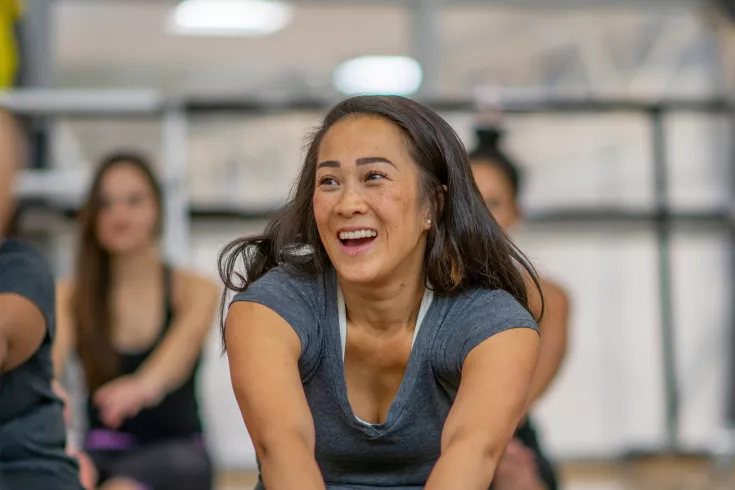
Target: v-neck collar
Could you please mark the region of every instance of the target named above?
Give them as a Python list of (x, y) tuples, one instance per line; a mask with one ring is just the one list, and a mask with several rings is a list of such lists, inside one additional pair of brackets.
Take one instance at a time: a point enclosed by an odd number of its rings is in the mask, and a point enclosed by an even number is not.
[(390, 405), (385, 421), (379, 424), (370, 424), (363, 421), (356, 416), (349, 401), (345, 372), (343, 352), (343, 347), (346, 343), (346, 328), (343, 335), (340, 330), (340, 306), (341, 294), (336, 274), (333, 270), (328, 279), (327, 296), (327, 329), (329, 337), (328, 346), (328, 351), (330, 370), (336, 397), (346, 419), (351, 426), (360, 430), (371, 437), (377, 437), (388, 431), (399, 417), (404, 408), (418, 376), (418, 371), (427, 352), (427, 343), (433, 336), (431, 332), (436, 322), (434, 318), (436, 310), (436, 298), (431, 291), (422, 298), (421, 309), (425, 311), (421, 324), (415, 329), (413, 343), (407, 366), (397, 392)]

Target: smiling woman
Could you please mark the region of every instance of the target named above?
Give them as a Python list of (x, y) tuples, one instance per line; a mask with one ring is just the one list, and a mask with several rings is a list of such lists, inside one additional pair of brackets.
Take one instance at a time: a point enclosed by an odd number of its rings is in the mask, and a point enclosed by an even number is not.
[[(464, 146), (448, 124), (431, 110), (403, 97), (362, 96), (348, 99), (334, 107), (313, 135), (292, 201), (270, 222), (263, 235), (236, 240), (222, 251), (219, 270), (227, 288), (237, 292), (222, 328), (231, 368), (232, 384), (261, 465), (261, 488), (347, 489), (366, 488), (488, 489), (497, 463), (524, 410), (539, 341), (536, 322), (528, 310), (526, 288), (519, 264), (534, 279), (533, 269), (487, 211), (473, 179)], [(245, 260), (245, 277), (234, 270), (240, 258)], [(293, 253), (307, 248), (311, 254)]]

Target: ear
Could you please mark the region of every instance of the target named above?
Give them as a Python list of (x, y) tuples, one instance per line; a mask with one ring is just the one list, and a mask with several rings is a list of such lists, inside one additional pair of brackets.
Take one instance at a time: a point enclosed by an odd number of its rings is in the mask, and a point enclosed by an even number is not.
[(442, 186), (437, 186), (436, 190), (437, 198), (437, 214), (440, 215), (442, 214), (448, 189), (446, 185), (440, 185)]
[(440, 185), (442, 186), (437, 186), (435, 190), (436, 194), (436, 198), (437, 206), (436, 212), (437, 218), (433, 218), (428, 210), (424, 222), (424, 229), (427, 230), (431, 229), (434, 219), (438, 220), (438, 216), (441, 215), (444, 207), (445, 199), (445, 195), (447, 191), (447, 185)]

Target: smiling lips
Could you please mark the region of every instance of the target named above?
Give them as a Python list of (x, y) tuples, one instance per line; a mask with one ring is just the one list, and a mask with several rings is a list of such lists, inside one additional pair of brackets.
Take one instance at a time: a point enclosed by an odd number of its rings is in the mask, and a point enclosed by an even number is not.
[(341, 251), (347, 255), (354, 256), (365, 252), (371, 248), (377, 237), (377, 231), (369, 228), (355, 228), (357, 229), (344, 230), (338, 231), (338, 235)]

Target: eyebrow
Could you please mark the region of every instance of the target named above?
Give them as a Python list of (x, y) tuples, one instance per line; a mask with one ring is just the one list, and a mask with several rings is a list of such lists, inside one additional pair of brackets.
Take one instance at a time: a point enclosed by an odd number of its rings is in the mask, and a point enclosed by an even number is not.
[[(395, 167), (394, 163), (388, 159), (384, 157), (364, 157), (356, 160), (356, 165), (362, 165), (374, 163), (386, 163), (391, 165)], [(317, 168), (328, 167), (335, 168), (341, 165), (339, 161), (335, 160), (326, 160), (328, 161), (323, 161), (318, 164)]]

